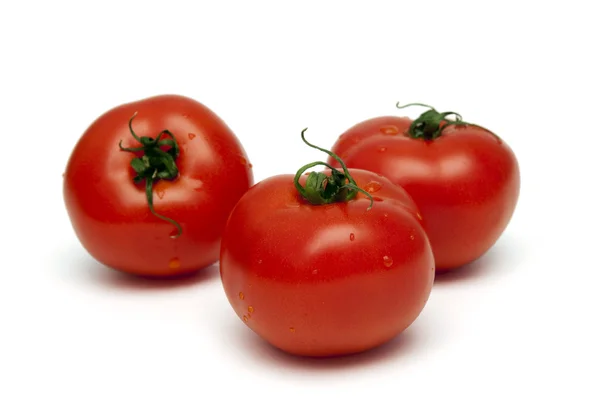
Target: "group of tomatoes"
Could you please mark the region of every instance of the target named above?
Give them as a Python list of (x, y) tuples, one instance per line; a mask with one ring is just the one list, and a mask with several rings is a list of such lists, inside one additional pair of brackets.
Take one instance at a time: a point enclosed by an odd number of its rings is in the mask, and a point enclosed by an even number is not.
[(520, 180), (517, 159), (508, 145), (490, 130), (464, 121), (456, 112), (442, 112), (423, 104), (424, 112), (416, 119), (392, 116), (378, 117), (357, 123), (342, 134), (329, 151), (311, 144), (301, 132), (302, 143), (322, 152), (323, 160), (310, 162), (287, 174), (272, 176), (254, 184), (252, 166), (240, 141), (223, 120), (203, 104), (184, 96), (164, 95), (116, 106), (96, 119), (83, 134), (71, 154), (64, 176), (64, 199), (70, 220), (83, 247), (100, 263), (120, 271), (141, 276), (166, 277), (189, 275), (218, 261), (224, 293), (240, 319), (265, 340), (288, 353), (310, 356), (331, 356), (361, 352), (391, 340), (415, 321), (429, 298), (436, 273), (453, 270), (479, 258), (497, 241), (512, 217), (519, 196)]

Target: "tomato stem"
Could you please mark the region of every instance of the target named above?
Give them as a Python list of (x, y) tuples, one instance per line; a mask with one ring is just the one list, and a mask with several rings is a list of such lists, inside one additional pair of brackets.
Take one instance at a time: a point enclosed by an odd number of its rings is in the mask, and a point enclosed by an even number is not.
[[(329, 155), (339, 162), (343, 170), (343, 173), (326, 162), (318, 161), (307, 164), (301, 167), (297, 172), (294, 179), (295, 186), (299, 193), (311, 204), (316, 205), (329, 204), (335, 202), (346, 202), (354, 198), (359, 191), (368, 196), (370, 200), (370, 204), (367, 210), (371, 209), (374, 201), (371, 195), (361, 188), (357, 186), (356, 182), (350, 174), (344, 162), (334, 153), (325, 149), (312, 144), (307, 141), (304, 135), (307, 128), (301, 131), (301, 137), (305, 144)], [(311, 172), (308, 176), (304, 187), (300, 184), (299, 180), (304, 172), (309, 169), (318, 165), (322, 165), (331, 169), (331, 176), (321, 172)]]
[[(170, 131), (166, 130), (161, 131), (155, 138), (145, 136), (139, 137), (134, 131), (132, 127), (133, 120), (137, 115), (136, 111), (129, 121), (129, 130), (134, 139), (142, 145), (139, 147), (123, 147), (122, 140), (119, 143), (119, 147), (122, 151), (136, 153), (143, 152), (142, 157), (136, 157), (131, 160), (130, 164), (137, 174), (133, 179), (136, 184), (145, 181), (145, 189), (148, 205), (151, 213), (155, 216), (174, 225), (177, 229), (177, 235), (171, 235), (172, 238), (178, 238), (182, 233), (182, 226), (174, 220), (165, 216), (159, 214), (155, 211), (153, 203), (153, 183), (162, 179), (171, 180), (177, 177), (179, 172), (175, 161), (179, 155), (179, 146), (174, 136)], [(170, 147), (164, 151), (162, 147)]]
[[(416, 119), (412, 122), (408, 132), (409, 136), (416, 139), (422, 139), (428, 141), (433, 140), (441, 136), (442, 132), (448, 127), (452, 125), (461, 126), (474, 126), (482, 129), (493, 135), (496, 139), (500, 140), (500, 138), (495, 134), (487, 129), (475, 124), (465, 122), (460, 114), (455, 112), (438, 112), (436, 109), (429, 105), (420, 103), (411, 103), (400, 106), (399, 102), (395, 105), (399, 109), (406, 108), (412, 106), (422, 106), (430, 109), (423, 113)], [(449, 119), (448, 116), (454, 116), (454, 119)]]

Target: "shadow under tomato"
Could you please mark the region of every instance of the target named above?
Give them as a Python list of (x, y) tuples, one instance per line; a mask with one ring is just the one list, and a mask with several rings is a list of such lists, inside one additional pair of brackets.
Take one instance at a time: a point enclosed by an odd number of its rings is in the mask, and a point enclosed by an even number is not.
[(459, 268), (453, 270), (436, 273), (435, 280), (435, 284), (459, 282), (471, 280), (484, 277), (494, 272), (493, 267), (500, 262), (493, 258), (498, 256), (493, 253), (489, 252), (479, 259), (476, 260)]
[(406, 330), (394, 339), (380, 346), (364, 352), (342, 356), (326, 357), (306, 357), (289, 354), (271, 345), (250, 330), (234, 327), (237, 332), (233, 333), (233, 342), (254, 361), (262, 362), (266, 366), (272, 369), (273, 365), (293, 370), (310, 371), (333, 371), (359, 367), (367, 367), (373, 364), (397, 359), (402, 356), (407, 355), (425, 341), (420, 341), (419, 332), (412, 327)]
[[(196, 272), (178, 276), (166, 277), (147, 277), (128, 274), (107, 268), (100, 273), (98, 270), (96, 278), (99, 283), (106, 284), (116, 288), (131, 289), (150, 289), (173, 288), (196, 285), (216, 279), (219, 274), (219, 269), (214, 264)], [(103, 267), (99, 263), (98, 266)]]
[[(133, 275), (112, 269), (101, 264), (90, 257), (84, 252), (73, 250), (68, 254), (60, 255), (62, 258), (60, 262), (63, 266), (63, 278), (74, 280), (79, 283), (91, 283), (103, 287), (130, 290), (140, 290), (177, 288), (196, 285), (214, 280), (219, 277), (219, 269), (217, 263), (209, 266), (196, 272), (180, 276), (166, 277), (148, 277)], [(78, 253), (73, 256), (73, 252)]]
[(435, 284), (456, 283), (479, 279), (500, 277), (513, 271), (520, 260), (519, 259), (524, 253), (518, 241), (504, 236), (502, 239), (480, 258), (457, 269), (436, 274), (435, 279)]

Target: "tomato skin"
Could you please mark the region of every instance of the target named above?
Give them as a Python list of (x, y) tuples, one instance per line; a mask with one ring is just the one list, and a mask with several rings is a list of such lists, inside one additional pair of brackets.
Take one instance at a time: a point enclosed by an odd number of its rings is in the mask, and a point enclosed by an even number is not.
[[(367, 120), (355, 125), (342, 134), (332, 148), (333, 152), (339, 154), (348, 167), (361, 168), (385, 175), (392, 181), (406, 189), (422, 212), (424, 225), (432, 245), (438, 273), (452, 270), (478, 259), (494, 245), (506, 228), (515, 210), (520, 190), (520, 175), (517, 159), (509, 146), (488, 131), (473, 125), (449, 125), (438, 138), (428, 141), (409, 137), (408, 132), (412, 120), (404, 117), (385, 116)], [(330, 158), (331, 164), (336, 164), (335, 160)]]
[[(98, 261), (107, 266), (127, 273), (152, 277), (175, 276), (192, 273), (210, 265), (218, 260), (220, 240), (229, 212), (241, 196), (253, 183), (253, 175), (243, 147), (229, 127), (213, 112), (201, 103), (186, 97), (174, 95), (161, 95), (117, 106), (102, 115), (89, 126), (76, 145), (68, 161), (64, 177), (63, 191), (66, 208), (75, 232), (84, 248)], [(153, 199), (156, 212), (177, 221), (182, 227), (182, 235), (174, 239), (175, 226), (150, 214), (143, 183), (133, 183), (135, 172), (129, 163), (137, 154), (121, 151), (118, 146), (121, 139), (125, 147), (140, 147), (129, 131), (128, 122), (136, 111), (137, 115), (131, 125), (138, 136), (154, 136), (166, 129), (173, 133), (180, 146), (180, 154), (176, 161), (180, 176), (172, 180), (160, 180), (154, 184)]]
[(271, 344), (288, 353), (306, 356), (333, 356), (361, 352), (385, 343), (406, 329), (422, 311), (431, 292), (434, 275), (434, 261), (428, 239), (420, 223), (417, 207), (404, 190), (383, 177), (364, 170), (349, 170), (359, 187), (371, 192), (376, 200), (371, 210), (367, 211), (370, 202), (362, 192), (349, 202), (323, 205), (311, 205), (300, 196), (293, 184), (294, 175), (279, 175), (259, 182), (242, 197), (232, 212), (223, 235), (220, 262), (221, 277), (228, 300), (239, 317), (256, 333)]

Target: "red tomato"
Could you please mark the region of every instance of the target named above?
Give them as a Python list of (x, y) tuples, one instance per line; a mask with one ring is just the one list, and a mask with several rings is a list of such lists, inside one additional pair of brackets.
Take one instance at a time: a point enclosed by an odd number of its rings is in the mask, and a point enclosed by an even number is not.
[[(392, 339), (413, 323), (424, 307), (432, 289), (434, 270), (433, 255), (426, 235), (420, 223), (417, 207), (406, 192), (382, 176), (363, 170), (348, 170), (357, 186), (372, 195), (374, 201), (371, 209), (369, 196), (354, 190), (355, 197), (341, 197), (342, 201), (315, 205), (306, 200), (294, 185), (295, 175), (278, 175), (259, 182), (242, 197), (232, 212), (223, 235), (220, 262), (221, 279), (228, 299), (238, 316), (255, 332), (273, 345), (289, 353), (308, 356), (330, 356), (354, 353), (372, 348)], [(326, 191), (336, 185), (330, 179), (325, 182), (314, 174), (301, 176), (302, 168), (297, 175), (301, 186), (308, 191), (310, 187)], [(317, 196), (313, 190), (305, 195), (312, 200)], [(331, 178), (331, 172), (320, 176)], [(346, 183), (339, 180), (338, 188)]]
[(234, 134), (216, 114), (200, 103), (182, 96), (163, 95), (121, 105), (105, 113), (92, 123), (77, 143), (68, 162), (64, 176), (64, 195), (67, 211), (77, 236), (86, 250), (100, 263), (124, 272), (146, 276), (175, 276), (194, 272), (218, 260), (220, 240), (228, 215), (239, 198), (253, 183), (253, 177), (245, 151)]
[[(473, 261), (483, 255), (499, 238), (509, 223), (517, 203), (520, 186), (519, 168), (516, 157), (508, 145), (498, 137), (484, 128), (463, 122), (460, 115), (448, 112), (440, 113), (432, 108), (413, 121), (405, 117), (384, 116), (367, 120), (355, 125), (342, 134), (332, 148), (350, 167), (365, 169), (384, 175), (407, 190), (423, 214), (425, 228), (432, 246), (438, 271), (448, 271)], [(457, 119), (450, 119), (449, 115), (457, 115)]]

